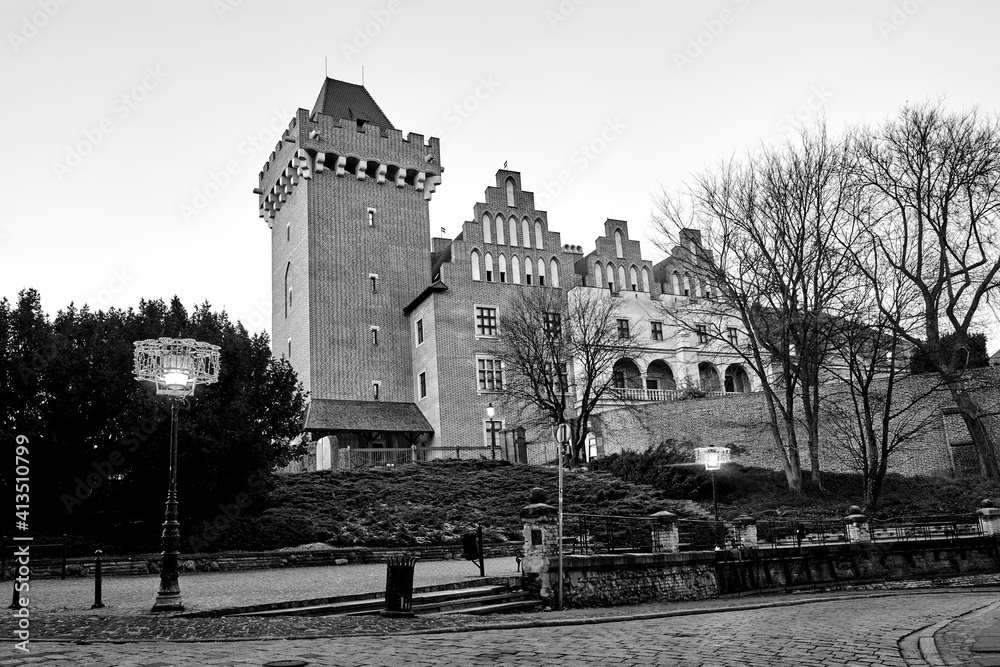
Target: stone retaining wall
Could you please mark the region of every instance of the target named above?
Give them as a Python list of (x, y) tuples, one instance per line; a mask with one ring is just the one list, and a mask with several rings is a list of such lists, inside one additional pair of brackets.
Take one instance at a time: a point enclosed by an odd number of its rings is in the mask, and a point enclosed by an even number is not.
[[(432, 545), (417, 547), (382, 548), (359, 548), (339, 547), (326, 550), (247, 552), (226, 552), (214, 554), (181, 554), (180, 559), (183, 573), (218, 571), (267, 569), (272, 568), (339, 565), (383, 562), (389, 554), (407, 553), (428, 561), (462, 559), (462, 545)], [(130, 556), (104, 556), (102, 566), (103, 576), (145, 575), (158, 573), (161, 556), (157, 554), (139, 554)], [(61, 576), (62, 560), (32, 560), (31, 567), (31, 578), (57, 578)], [(67, 561), (67, 577), (92, 577), (94, 562), (92, 558), (72, 558)], [(508, 556), (513, 557), (520, 547), (520, 543), (484, 544), (486, 558)], [(7, 577), (13, 569), (8, 564)]]
[[(1000, 551), (995, 537), (971, 537), (958, 540), (933, 540), (874, 544), (868, 543), (815, 546), (796, 548), (727, 550), (711, 552), (612, 554), (584, 556), (564, 555), (564, 607), (593, 607), (651, 602), (702, 599), (731, 594), (941, 577), (963, 576), (1000, 572)], [(551, 558), (546, 573), (525, 575), (525, 588), (539, 592), (551, 587), (553, 597), (557, 586), (557, 558)]]

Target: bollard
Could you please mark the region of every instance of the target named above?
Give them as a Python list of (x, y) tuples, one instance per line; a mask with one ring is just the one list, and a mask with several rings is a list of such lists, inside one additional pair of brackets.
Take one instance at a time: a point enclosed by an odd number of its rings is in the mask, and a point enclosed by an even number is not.
[(95, 601), (91, 608), (93, 609), (104, 608), (105, 606), (102, 601), (102, 550), (95, 550)]
[(12, 609), (16, 610), (20, 609), (20, 599), (18, 593), (18, 584), (16, 578), (12, 578), (13, 582), (12, 591), (12, 602), (7, 609)]

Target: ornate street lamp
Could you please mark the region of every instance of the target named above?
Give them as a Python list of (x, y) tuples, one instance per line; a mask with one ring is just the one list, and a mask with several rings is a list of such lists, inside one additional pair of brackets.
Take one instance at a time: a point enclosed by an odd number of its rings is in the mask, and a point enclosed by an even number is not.
[(696, 458), (696, 462), (704, 464), (706, 471), (710, 471), (712, 480), (713, 501), (715, 512), (715, 520), (719, 521), (719, 516), (716, 492), (715, 472), (721, 468), (722, 464), (730, 460), (731, 450), (725, 447), (702, 447), (694, 449)]
[(488, 405), (486, 410), (490, 426), (491, 440), (491, 458), (495, 460), (496, 458), (496, 447), (495, 436), (496, 432), (494, 419), (495, 415), (495, 409), (491, 402)]
[(188, 339), (161, 338), (135, 341), (134, 372), (136, 380), (154, 382), (158, 395), (168, 396), (171, 404), (171, 419), (169, 465), (169, 483), (162, 537), (162, 564), (160, 574), (160, 587), (153, 608), (154, 612), (183, 610), (178, 578), (178, 567), (180, 540), (177, 493), (177, 445), (178, 407), (192, 394), (198, 384), (210, 384), (219, 380), (219, 346)]

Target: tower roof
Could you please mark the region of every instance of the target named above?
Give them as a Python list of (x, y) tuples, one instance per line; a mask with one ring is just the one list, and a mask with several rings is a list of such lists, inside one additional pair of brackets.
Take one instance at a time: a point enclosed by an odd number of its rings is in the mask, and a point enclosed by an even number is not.
[(390, 129), (395, 129), (368, 91), (363, 86), (337, 80), (330, 78), (326, 78), (312, 112), (313, 114), (320, 113), (338, 119), (361, 120), (385, 130)]

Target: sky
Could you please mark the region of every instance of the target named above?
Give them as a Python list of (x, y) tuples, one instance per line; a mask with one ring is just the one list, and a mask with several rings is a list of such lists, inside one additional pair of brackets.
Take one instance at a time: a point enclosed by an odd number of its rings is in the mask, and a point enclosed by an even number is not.
[[(0, 164), (6, 207), (0, 219), (0, 297), (14, 298), (23, 287), (38, 288), (44, 309), (52, 315), (69, 304), (129, 308), (146, 299), (179, 297), (189, 308), (206, 301), (256, 332), (270, 328), (270, 233), (258, 215), (257, 174), (297, 108), (312, 109), (325, 75), (364, 84), (398, 130), (440, 137), (444, 177), (430, 204), (431, 232), (454, 237), (505, 162), (517, 172), (564, 241), (591, 250), (606, 218), (626, 219), (648, 258), (658, 260), (649, 224), (657, 192), (678, 190), (693, 175), (720, 160), (785, 137), (799, 123), (812, 123), (823, 114), (832, 132), (885, 119), (908, 101), (944, 98), (950, 107), (1000, 111), (1000, 50), (995, 47), (1000, 4), (986, 0), (666, 0), (508, 0), (504, 2), (403, 0), (341, 2), (253, 0), (5, 0), (0, 7), (0, 71), (4, 93), (0, 111), (6, 157)], [(995, 327), (991, 328), (989, 350), (1000, 347)]]

